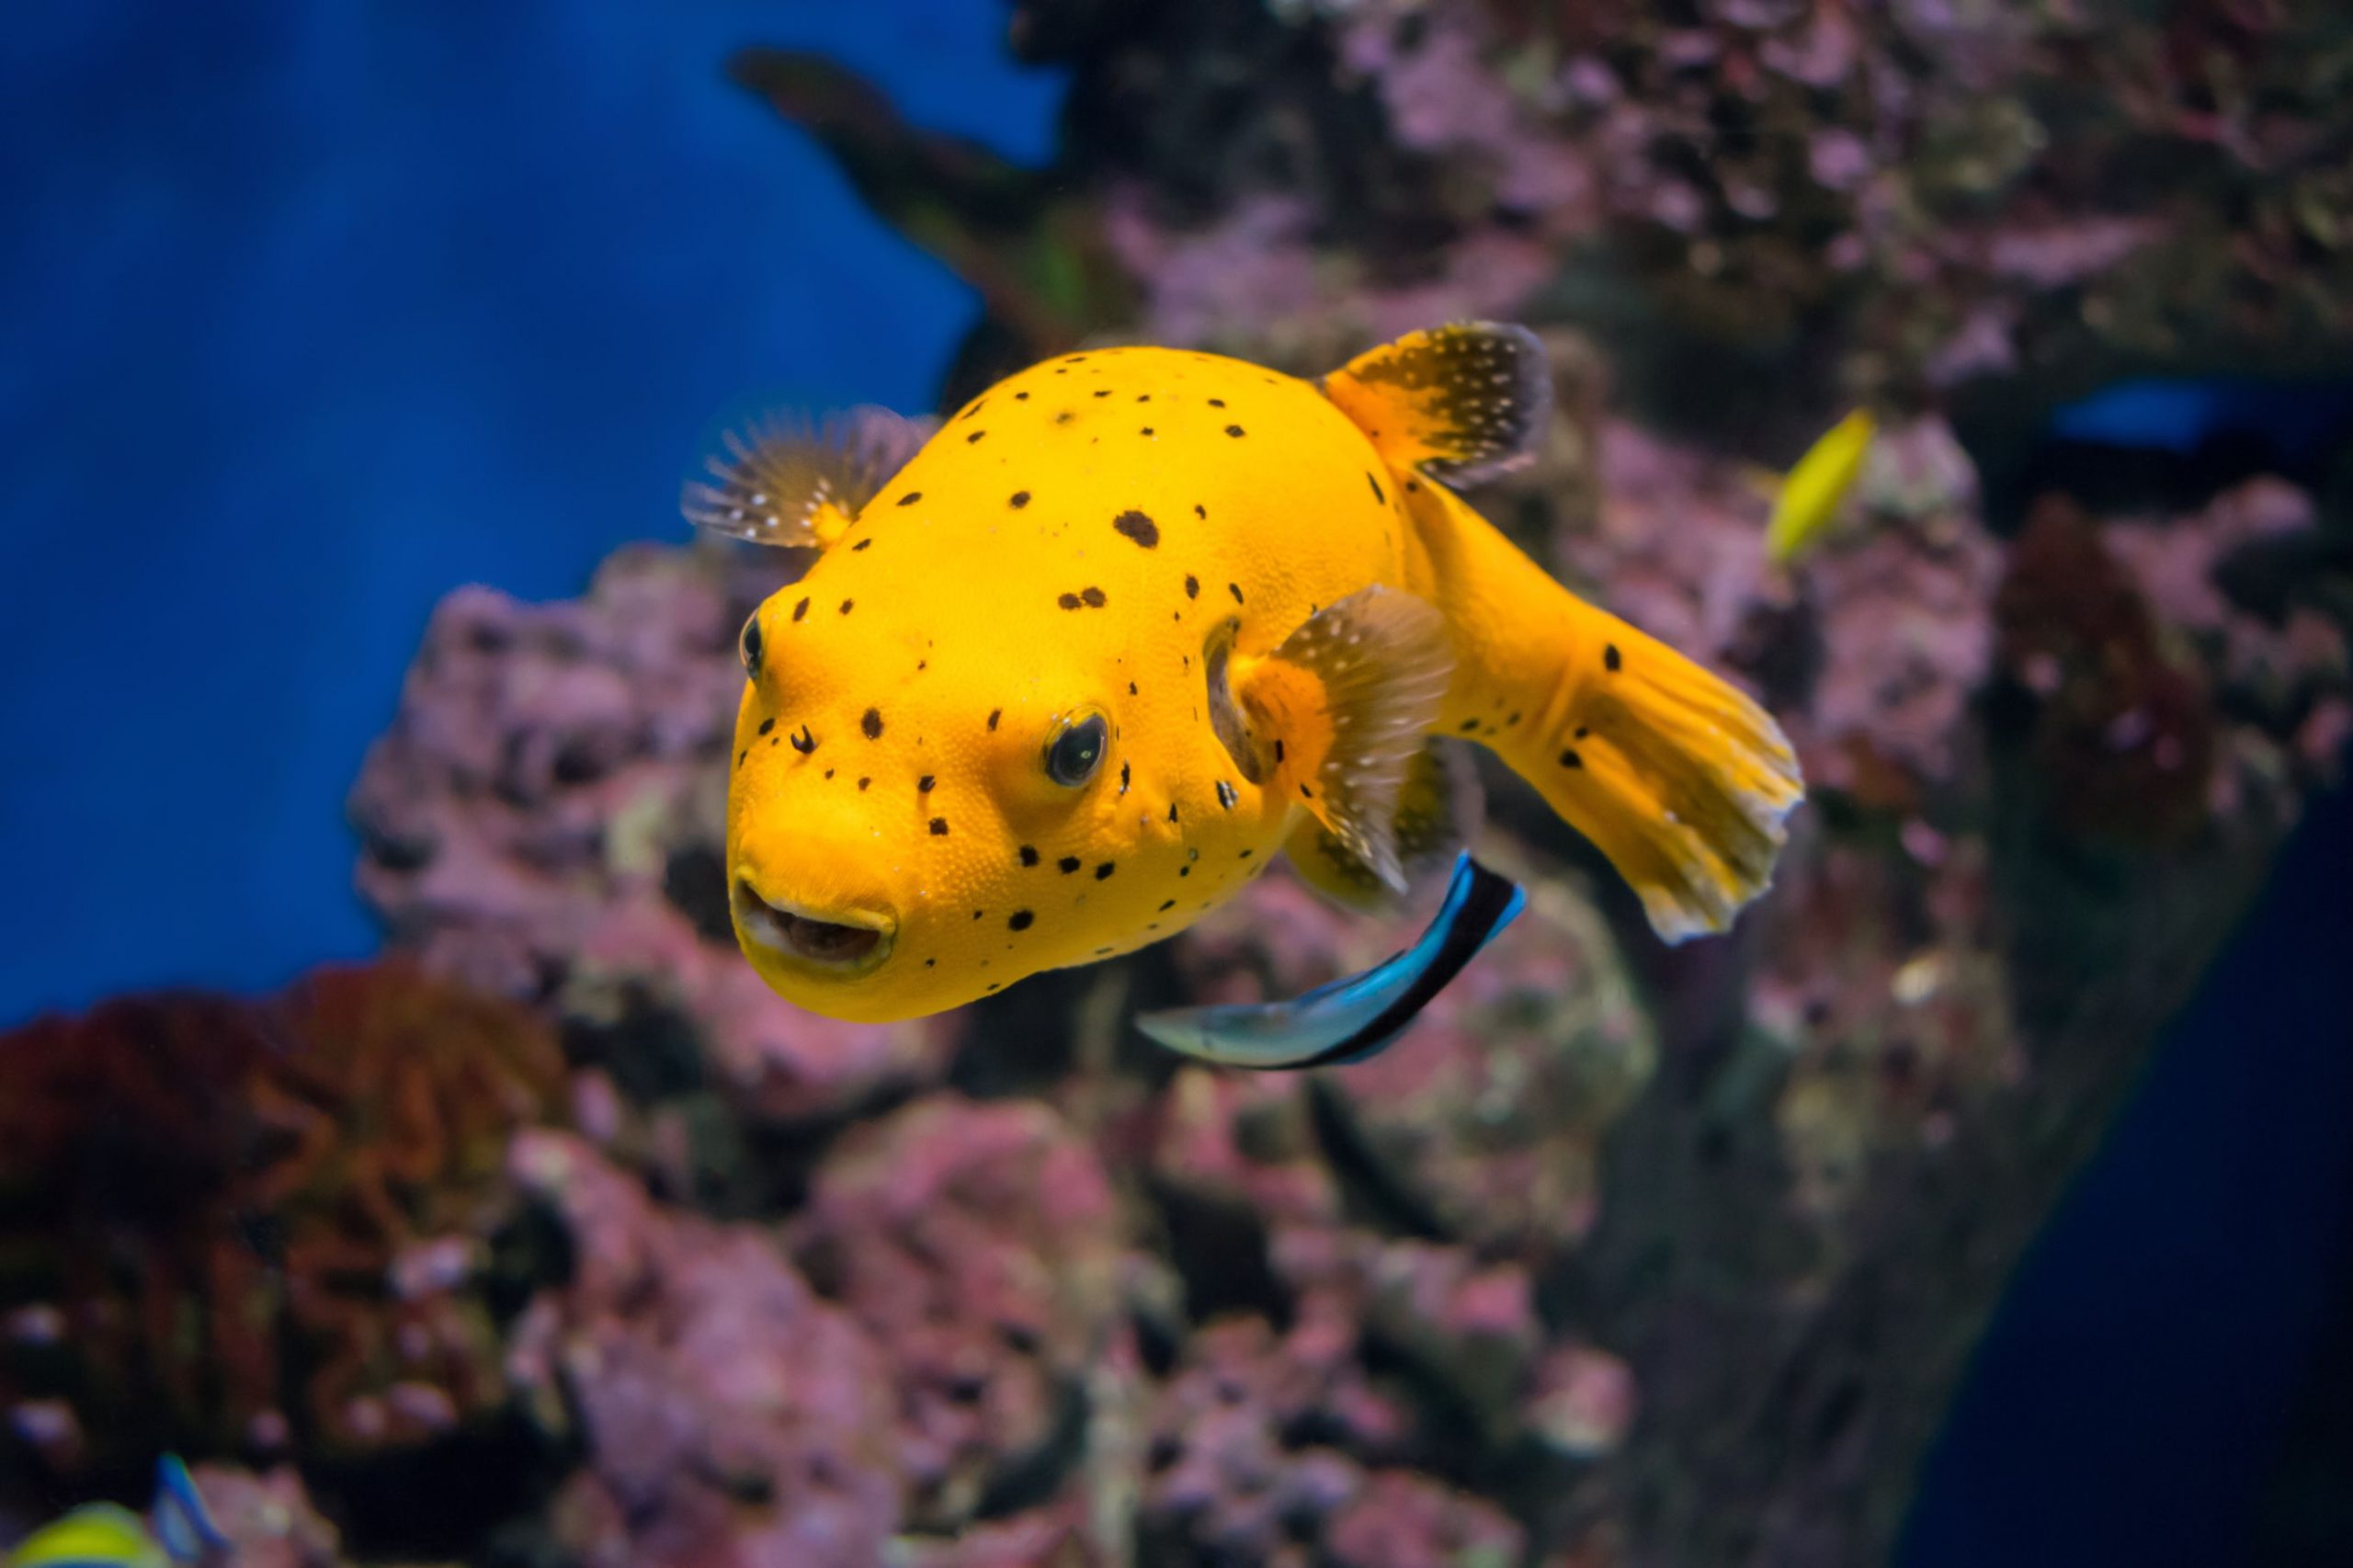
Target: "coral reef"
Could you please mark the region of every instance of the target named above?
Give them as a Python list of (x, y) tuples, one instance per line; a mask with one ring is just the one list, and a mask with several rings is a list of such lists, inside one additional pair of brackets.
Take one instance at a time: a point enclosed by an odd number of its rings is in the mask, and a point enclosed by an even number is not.
[[(1663, 949), (1592, 851), (1498, 773), (1481, 852), (1530, 889), (1529, 909), (1384, 1057), (1302, 1078), (1217, 1073), (1134, 1045), (1134, 1008), (1293, 993), (1383, 957), (1428, 911), (1346, 917), (1271, 876), (1173, 943), (916, 1025), (858, 1028), (804, 1015), (767, 993), (733, 950), (721, 846), (740, 622), (791, 566), (729, 547), (626, 550), (574, 601), (530, 607), (479, 587), (445, 600), (350, 801), (364, 896), (396, 957), (259, 1003), (157, 997), (32, 1025), (0, 1049), (0, 1458), (85, 1490), (114, 1486), (162, 1444), (301, 1468), (204, 1473), (255, 1562), (434, 1551), (598, 1564), (1343, 1564), (1352, 1568), (1859, 1563), (1886, 1561), (1920, 1460), (2004, 1281), (2353, 730), (2346, 521), (2290, 479), (2264, 473), (2126, 508), (2059, 490), (2019, 494), (2027, 439), (2054, 399), (2117, 370), (2322, 363), (2353, 335), (2340, 223), (2343, 19), (2319, 6), (2176, 6), (2092, 46), (2079, 8), (1736, 3), (1559, 8), (1503, 0), (1020, 0), (1013, 46), (1072, 74), (1062, 150), (1038, 171), (920, 130), (828, 62), (755, 49), (732, 74), (822, 141), (879, 211), (974, 282), (985, 307), (948, 391), (1070, 343), (1145, 337), (1318, 369), (1376, 337), (1454, 314), (1530, 318), (1553, 351), (1557, 411), (1538, 460), (1473, 499), (1562, 579), (1758, 691), (1786, 723), (1813, 786), (1773, 892), (1728, 939)], [(1858, 398), (1884, 427), (1846, 522), (1786, 568), (1768, 563), (1756, 473)], [(396, 1517), (431, 1455), (457, 1455), (475, 1495), (464, 1540), (415, 1542)]]
[(499, 1238), (518, 1210), (502, 1171), (509, 1135), (554, 1115), (563, 1094), (563, 1060), (542, 1025), (521, 1008), (462, 994), (399, 964), (322, 972), (263, 1005), (170, 997), (110, 1003), (84, 1018), (40, 1020), (0, 1042), (0, 1307), (9, 1330), (0, 1358), (0, 1405), (10, 1411), (8, 1447), (56, 1474), (106, 1473), (170, 1445), (203, 1451), (346, 1455), (423, 1445), (493, 1416), (506, 1403), (497, 1318), (502, 1294), (517, 1288)]

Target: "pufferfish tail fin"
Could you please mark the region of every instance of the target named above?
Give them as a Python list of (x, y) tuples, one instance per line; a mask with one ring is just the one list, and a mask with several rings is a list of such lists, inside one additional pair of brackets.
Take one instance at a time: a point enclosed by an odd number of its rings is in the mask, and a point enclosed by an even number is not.
[(1567, 724), (1543, 741), (1531, 738), (1511, 760), (1562, 816), (1599, 848), (1639, 895), (1654, 931), (1669, 944), (1729, 928), (1741, 908), (1767, 890), (1786, 834), (1785, 819), (1803, 797), (1803, 785), (1794, 751), (1773, 718), (1745, 694), (1680, 653), (1612, 616), (1597, 628), (1602, 666), (1575, 697)]
[(905, 417), (883, 407), (862, 405), (816, 421), (793, 414), (769, 415), (722, 436), (722, 450), (705, 459), (712, 482), (688, 482), (681, 497), (681, 514), (698, 528), (763, 545), (823, 549), (834, 543), (938, 426), (936, 419)]
[(1532, 332), (1517, 324), (1473, 322), (1419, 331), (1362, 355), (1324, 378), (1321, 390), (1370, 439), (1394, 471), (1409, 473), (1426, 463), (1434, 476), (1455, 483), (1473, 483), (1529, 460), (1551, 419), (1552, 382), (1543, 346)]

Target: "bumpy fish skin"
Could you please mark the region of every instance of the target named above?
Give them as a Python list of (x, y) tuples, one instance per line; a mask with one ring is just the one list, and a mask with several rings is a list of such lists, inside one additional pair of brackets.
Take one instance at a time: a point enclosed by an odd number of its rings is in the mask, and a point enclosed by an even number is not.
[[(1073, 353), (1007, 378), (959, 411), (854, 513), (802, 579), (766, 602), (744, 631), (749, 679), (737, 722), (727, 858), (744, 950), (768, 983), (794, 1002), (834, 1017), (880, 1022), (951, 1008), (1041, 971), (1125, 952), (1175, 933), (1258, 875), (1302, 824), (1344, 826), (1350, 783), (1396, 781), (1402, 753), (1357, 766), (1335, 740), (1414, 728), (1492, 745), (1629, 874), (1665, 936), (1720, 928), (1765, 883), (1799, 784), (1787, 744), (1756, 705), (1659, 643), (1571, 597), (1431, 475), (1488, 470), (1524, 449), (1541, 415), (1540, 355), (1518, 329), (1472, 327), (1416, 335), (1313, 383), (1212, 355), (1144, 347)], [(1331, 659), (1343, 650), (1406, 672), (1348, 732)], [(1097, 714), (1105, 723), (1101, 763), (1074, 787), (1049, 772), (1055, 740)], [(814, 959), (783, 937), (788, 927), (840, 943)], [(1350, 845), (1378, 852), (1384, 824)]]

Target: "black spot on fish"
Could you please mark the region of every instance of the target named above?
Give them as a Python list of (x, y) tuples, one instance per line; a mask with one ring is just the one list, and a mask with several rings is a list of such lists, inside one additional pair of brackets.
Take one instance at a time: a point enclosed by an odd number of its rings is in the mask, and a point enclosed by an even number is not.
[(1066, 856), (1060, 858), (1057, 863), (1059, 870), (1065, 874), (1074, 873), (1080, 869), (1082, 862), (1079, 858), (1073, 856)]
[(854, 599), (844, 599), (838, 608), (838, 613), (845, 616), (851, 612), (854, 606)]
[(748, 756), (748, 749), (739, 752), (738, 767), (742, 767), (747, 760)]
[(1274, 754), (1276, 762), (1279, 765), (1285, 758), (1285, 745), (1281, 738), (1278, 737), (1274, 743)]
[(976, 922), (984, 917), (985, 910), (977, 909), (973, 911), (972, 917)]
[(1229, 583), (1229, 591), (1237, 605), (1245, 603), (1244, 595), (1237, 584)]
[(1460, 727), (1461, 733), (1467, 733), (1475, 732), (1479, 727), (1481, 722), (1477, 718), (1465, 721)]
[(902, 507), (918, 503), (922, 497), (922, 492), (910, 491), (901, 497), (897, 505)]
[(1040, 856), (1035, 846), (1028, 845), (1019, 846), (1018, 854), (1020, 864), (1026, 867), (1034, 867), (1039, 863)]
[(1099, 881), (1109, 878), (1116, 870), (1116, 862), (1107, 862), (1097, 864), (1094, 869), (1094, 879)]
[(1066, 592), (1058, 596), (1057, 602), (1059, 606), (1066, 610), (1075, 610), (1081, 608), (1081, 600), (1077, 595)]
[(1189, 864), (1179, 868), (1178, 874), (1181, 878), (1189, 876), (1191, 868)]
[(1220, 398), (1211, 398), (1208, 400), (1210, 406), (1222, 408), (1226, 406), (1225, 401)]
[(1605, 644), (1604, 659), (1605, 668), (1613, 673), (1621, 669), (1622, 661), (1620, 650), (1615, 643)]
[(1198, 518), (1205, 520), (1207, 514), (1205, 506), (1196, 503), (1193, 508)]
[(1179, 810), (1178, 803), (1173, 801), (1169, 804), (1166, 820), (1171, 823), (1176, 823), (1179, 819)]
[(808, 597), (804, 597), (796, 604), (790, 619), (797, 623), (803, 619), (810, 607), (811, 602)]
[(1128, 689), (1131, 697), (1138, 695), (1138, 688), (1135, 682), (1131, 681), (1128, 683)]
[(1151, 394), (1146, 393), (1138, 395), (1135, 400), (1138, 403), (1147, 403), (1151, 401)]
[(857, 787), (861, 791), (865, 791), (870, 788), (871, 781), (870, 777), (861, 777), (858, 781)]
[(1058, 412), (1053, 422), (1058, 425), (1065, 425), (1071, 422), (1074, 417), (1073, 412), (1067, 410)]
[(1112, 394), (1110, 390), (1106, 389), (1104, 390), (1099, 390), (1094, 393), (1094, 396), (1099, 399), (1104, 398), (1108, 398)]
[(987, 432), (983, 429), (975, 431), (966, 436), (967, 444), (975, 444), (984, 437)]
[(1558, 760), (1561, 766), (1570, 768), (1581, 768), (1583, 765), (1581, 755), (1573, 748), (1563, 750)]
[(757, 733), (762, 736), (766, 736), (770, 733), (774, 727), (776, 721), (771, 717), (763, 720), (758, 727)]
[(1093, 608), (1103, 608), (1107, 602), (1107, 597), (1099, 587), (1091, 585), (1083, 590), (1080, 597), (1086, 605)]
[(928, 830), (931, 835), (937, 836), (948, 835), (949, 828), (947, 819), (940, 817), (936, 817), (929, 820)]
[(1017, 392), (1015, 395), (1016, 401), (1029, 401), (1030, 393), (1026, 391)]
[(819, 744), (805, 723), (798, 733), (790, 737), (794, 749), (803, 755), (813, 754)]
[(1580, 725), (1574, 731), (1574, 738), (1580, 740), (1586, 739), (1590, 733), (1589, 726)]
[(1141, 427), (1140, 432), (1141, 436), (1150, 437), (1155, 435), (1154, 428), (1149, 426)]
[(969, 419), (975, 416), (984, 406), (987, 400), (985, 395), (973, 403), (964, 414), (961, 417), (965, 419)]
[(1243, 427), (1238, 425), (1230, 425), (1225, 427), (1225, 432), (1229, 437), (1238, 438), (1244, 437), (1245, 433)]
[(1366, 475), (1377, 503), (1386, 506), (1386, 497), (1375, 476), (1368, 471)]
[(883, 722), (878, 709), (869, 708), (861, 718), (861, 732), (870, 739), (878, 739), (883, 732)]
[(1158, 913), (1165, 913), (1175, 907), (1176, 900), (1171, 899), (1159, 905)]
[(1410, 493), (1418, 493), (1420, 486), (1418, 481), (1409, 478), (1405, 483), (1404, 488)]
[(870, 537), (860, 540), (851, 547), (853, 552), (862, 551), (869, 548), (873, 541)]
[(829, 780), (835, 776), (835, 769), (829, 767), (823, 774), (824, 778)]
[(1074, 354), (1067, 357), (1067, 362), (1074, 364), (1085, 362), (1086, 356), (1083, 354)]
[(1252, 858), (1254, 851), (1249, 848), (1244, 848), (1239, 853), (1238, 858), (1242, 859), (1248, 859)]
[(1186, 594), (1188, 599), (1197, 598), (1199, 591), (1199, 585), (1197, 577), (1188, 574), (1184, 579)]
[(1130, 788), (1131, 780), (1130, 764), (1124, 760), (1121, 765), (1120, 792), (1124, 795)]
[(1302, 798), (1311, 800), (1313, 798), (1312, 790), (1308, 784), (1302, 782), (1300, 787)]
[(929, 793), (934, 787), (936, 782), (936, 777), (931, 775), (925, 775), (918, 778), (918, 793)]
[(936, 967), (937, 960), (936, 958), (926, 958), (925, 960), (925, 967), (929, 968)]
[(1003, 711), (999, 709), (991, 710), (986, 722), (986, 729), (993, 733), (997, 728)]
[(1028, 929), (1034, 921), (1034, 914), (1027, 909), (1015, 911), (1008, 918), (1008, 928), (1017, 932)]
[(1506, 727), (1515, 726), (1519, 722), (1522, 716), (1521, 711), (1515, 710), (1506, 717)]
[(1114, 528), (1143, 549), (1154, 549), (1159, 541), (1159, 532), (1153, 519), (1141, 511), (1130, 510), (1120, 515), (1114, 521)]
[(1009, 498), (1009, 506), (1015, 509), (1020, 509), (1028, 505), (1031, 497), (1029, 491), (1023, 490), (1015, 492)]
[(1228, 810), (1233, 809), (1238, 799), (1238, 793), (1231, 784), (1222, 779), (1216, 782), (1215, 791), (1221, 806)]

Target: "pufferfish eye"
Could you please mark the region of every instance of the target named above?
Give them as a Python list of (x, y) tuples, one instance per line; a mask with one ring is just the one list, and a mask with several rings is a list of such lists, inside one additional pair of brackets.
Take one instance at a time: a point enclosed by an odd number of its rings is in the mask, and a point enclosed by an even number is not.
[(745, 623), (739, 637), (739, 657), (748, 676), (756, 677), (759, 675), (762, 662), (763, 643), (758, 616), (756, 611)]
[(1102, 714), (1090, 714), (1061, 730), (1048, 744), (1045, 758), (1046, 772), (1053, 781), (1069, 789), (1086, 784), (1099, 767), (1107, 751), (1107, 723)]

